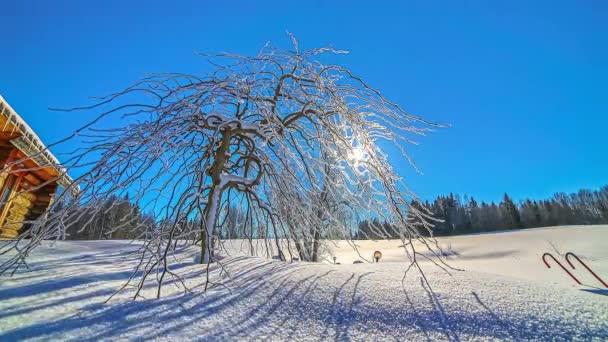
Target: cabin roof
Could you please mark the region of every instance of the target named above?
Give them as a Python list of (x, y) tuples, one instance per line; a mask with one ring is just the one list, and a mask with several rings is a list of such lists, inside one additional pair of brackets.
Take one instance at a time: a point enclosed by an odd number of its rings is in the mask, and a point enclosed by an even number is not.
[(58, 160), (32, 129), (25, 121), (8, 103), (0, 94), (0, 113), (6, 120), (0, 128), (1, 132), (9, 132), (11, 137), (14, 133), (16, 135), (9, 140), (9, 142), (24, 153), (29, 158), (35, 162), (40, 166), (49, 167), (53, 168), (58, 174), (58, 184), (66, 189), (74, 180), (67, 174), (67, 170), (63, 168)]

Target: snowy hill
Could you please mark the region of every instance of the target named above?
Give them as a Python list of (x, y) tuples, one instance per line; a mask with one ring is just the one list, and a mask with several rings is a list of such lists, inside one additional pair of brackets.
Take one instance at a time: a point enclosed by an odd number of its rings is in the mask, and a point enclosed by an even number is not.
[(403, 279), (406, 263), (398, 241), (356, 241), (361, 256), (370, 258), (374, 250), (382, 250), (383, 258), (379, 264), (353, 264), (359, 257), (346, 242), (338, 241), (332, 251), (341, 265), (282, 262), (238, 255), (238, 241), (226, 243), (232, 255), (222, 260), (227, 272), (220, 272), (216, 265), (210, 269), (211, 289), (204, 293), (205, 270), (193, 263), (194, 251), (185, 251), (176, 257), (173, 269), (183, 275), (192, 292), (187, 294), (172, 284), (166, 284), (161, 300), (153, 299), (156, 288), (146, 288), (144, 295), (150, 299), (129, 301), (125, 292), (104, 305), (105, 300), (131, 276), (136, 256), (127, 252), (137, 247), (121, 241), (64, 242), (41, 248), (30, 262), (31, 271), (0, 280), (0, 340), (43, 339), (91, 340), (123, 338), (213, 340), (227, 339), (332, 340), (502, 339), (519, 340), (591, 339), (604, 340), (608, 337), (608, 292), (597, 289), (603, 287), (578, 264), (573, 272), (586, 286), (579, 286), (558, 267), (546, 268), (541, 259), (542, 253), (551, 252), (568, 267), (559, 254), (574, 252), (607, 281), (608, 273), (608, 225), (548, 228), (438, 239), (452, 266), (466, 270), (449, 276), (426, 261), (423, 265), (435, 296), (422, 283), (418, 274), (410, 273)]

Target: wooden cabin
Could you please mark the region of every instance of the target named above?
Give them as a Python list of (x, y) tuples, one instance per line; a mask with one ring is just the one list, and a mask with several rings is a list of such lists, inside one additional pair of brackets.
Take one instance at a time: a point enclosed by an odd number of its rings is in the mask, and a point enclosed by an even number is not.
[(34, 220), (44, 213), (51, 203), (59, 185), (66, 188), (72, 181), (53, 154), (47, 148), (40, 139), (27, 124), (7, 102), (4, 98), (0, 95), (0, 239), (14, 239), (23, 231), (24, 221)]

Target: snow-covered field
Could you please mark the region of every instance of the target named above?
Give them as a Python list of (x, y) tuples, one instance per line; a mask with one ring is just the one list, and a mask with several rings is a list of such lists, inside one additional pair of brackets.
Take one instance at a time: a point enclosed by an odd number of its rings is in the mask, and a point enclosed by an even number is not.
[[(540, 259), (544, 252), (551, 252), (568, 267), (559, 254), (573, 251), (608, 281), (608, 226), (548, 228), (438, 239), (452, 266), (466, 270), (447, 275), (426, 261), (423, 265), (436, 297), (422, 283), (418, 274), (411, 273), (403, 280), (406, 263), (399, 241), (357, 241), (361, 255), (369, 259), (375, 249), (383, 252), (383, 258), (379, 264), (352, 264), (360, 257), (344, 242), (337, 242), (332, 252), (339, 265), (296, 262), (290, 263), (232, 254), (222, 260), (228, 273), (211, 268), (212, 288), (203, 294), (205, 270), (193, 262), (195, 251), (187, 251), (177, 256), (173, 269), (184, 275), (192, 291), (186, 294), (171, 283), (166, 284), (161, 300), (154, 300), (155, 288), (145, 289), (145, 295), (151, 299), (129, 301), (122, 295), (103, 303), (131, 274), (136, 256), (127, 253), (136, 246), (119, 241), (65, 242), (39, 249), (30, 262), (31, 270), (0, 280), (0, 341), (29, 339), (93, 341), (123, 339), (222, 340), (417, 340), (421, 339), (482, 340), (492, 339), (525, 340), (608, 340), (608, 292), (578, 264), (573, 272), (586, 286), (579, 286), (558, 267), (546, 268)], [(236, 242), (230, 242), (229, 249), (236, 249)]]

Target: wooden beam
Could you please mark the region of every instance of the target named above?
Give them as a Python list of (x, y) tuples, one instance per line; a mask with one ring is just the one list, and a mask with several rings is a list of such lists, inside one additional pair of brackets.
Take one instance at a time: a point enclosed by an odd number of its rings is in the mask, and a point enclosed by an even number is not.
[(41, 180), (32, 173), (26, 173), (24, 176), (25, 180), (30, 184), (34, 186), (37, 186), (41, 184), (42, 182), (42, 180)]
[[(56, 178), (58, 174), (53, 168), (46, 167), (42, 168), (30, 159), (26, 159), (23, 163), (24, 164), (22, 168), (23, 169), (34, 174), (39, 178), (44, 181), (51, 180)], [(49, 171), (54, 171), (52, 172), (56, 174), (49, 173)]]
[[(19, 187), (21, 182), (23, 179), (23, 174), (20, 174), (16, 179), (10, 190), (9, 197), (8, 195), (7, 200), (4, 204), (2, 208), (2, 212), (0, 214), (0, 227), (4, 225), (5, 223), (6, 217), (12, 204), (12, 201), (15, 195), (16, 191)], [(4, 186), (1, 193), (0, 191), (0, 196), (4, 195), (5, 188)], [(6, 185), (6, 180), (5, 183)]]
[(48, 195), (40, 194), (42, 195), (37, 195), (37, 201), (42, 202), (50, 202), (52, 198), (52, 196), (47, 194)]
[(0, 141), (2, 141), (6, 143), (11, 140), (17, 138), (21, 136), (17, 131), (13, 132), (0, 132)]

